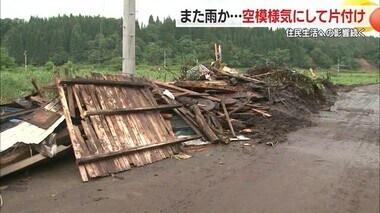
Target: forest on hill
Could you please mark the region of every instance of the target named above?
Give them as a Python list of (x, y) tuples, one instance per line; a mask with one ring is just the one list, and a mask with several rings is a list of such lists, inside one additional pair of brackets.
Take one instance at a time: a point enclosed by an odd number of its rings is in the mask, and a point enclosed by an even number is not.
[[(213, 58), (213, 47), (214, 43), (222, 44), (223, 62), (232, 67), (242, 67), (263, 66), (269, 63), (294, 67), (307, 68), (311, 67), (328, 68), (336, 67), (337, 63), (343, 64), (345, 69), (356, 69), (360, 67), (358, 60), (365, 60), (375, 67), (379, 67), (380, 60), (379, 45), (379, 38), (371, 37), (355, 38), (286, 38), (285, 29), (274, 30), (266, 28), (175, 28), (175, 20), (169, 18), (160, 20), (151, 16), (148, 23), (144, 25), (136, 21), (136, 63), (158, 66), (162, 65), (165, 57), (168, 65), (174, 64), (189, 65), (199, 62), (208, 64)], [(65, 15), (51, 18), (31, 17), (28, 21), (17, 19), (0, 19), (1, 35), (1, 67), (8, 67), (23, 65), (25, 50), (27, 55), (29, 64), (40, 66), (50, 62), (58, 66), (70, 61), (83, 64), (121, 64), (122, 40), (122, 19), (107, 18), (96, 16), (69, 16)]]

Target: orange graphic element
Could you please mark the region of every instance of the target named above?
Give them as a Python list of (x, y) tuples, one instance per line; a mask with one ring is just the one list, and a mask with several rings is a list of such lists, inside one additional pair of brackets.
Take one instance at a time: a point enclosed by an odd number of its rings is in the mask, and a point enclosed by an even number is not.
[[(347, 0), (343, 2), (344, 7), (345, 6), (374, 6), (378, 5), (378, 3), (372, 2), (369, 0)], [(368, 27), (357, 27), (355, 28), (360, 29), (364, 28), (364, 32), (369, 32), (376, 28), (372, 26), (374, 26), (371, 22), (371, 26), (374, 28)], [(379, 23), (379, 21), (376, 22)]]
[(370, 23), (373, 28), (374, 29), (378, 32), (380, 32), (380, 8), (376, 8), (378, 9), (375, 9), (372, 13), (370, 17)]

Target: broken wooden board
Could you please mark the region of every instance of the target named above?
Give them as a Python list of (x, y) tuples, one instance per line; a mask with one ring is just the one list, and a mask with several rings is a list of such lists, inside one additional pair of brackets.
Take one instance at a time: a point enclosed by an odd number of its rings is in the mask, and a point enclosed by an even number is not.
[(178, 81), (174, 83), (174, 85), (179, 87), (193, 89), (213, 90), (216, 90), (228, 92), (232, 92), (236, 91), (236, 88), (226, 85), (215, 84), (205, 81)]
[(248, 82), (258, 83), (265, 84), (265, 82), (254, 78), (245, 76), (241, 74), (234, 73), (230, 73), (222, 70), (213, 69), (211, 70), (219, 74), (224, 75), (231, 77)]
[(172, 92), (180, 92), (195, 96), (201, 96), (210, 100), (220, 102), (220, 99), (218, 98), (216, 98), (207, 94), (208, 95), (205, 95), (201, 93), (195, 92), (191, 90), (186, 89), (169, 84), (156, 81), (154, 81), (155, 84), (164, 89), (167, 89), (171, 91)]
[[(162, 116), (160, 110), (182, 106), (159, 106), (148, 87), (145, 80), (126, 76), (92, 74), (91, 78), (62, 81), (56, 77), (59, 93), (77, 163), (83, 181), (87, 181), (91, 178), (106, 176), (123, 171), (128, 170), (133, 166), (141, 166), (167, 158), (174, 154), (174, 150), (179, 148), (175, 145), (183, 141), (201, 137), (197, 136), (179, 140), (175, 135)], [(69, 96), (68, 91), (73, 93), (75, 108), (77, 108), (82, 116), (71, 118), (72, 113), (67, 100)]]

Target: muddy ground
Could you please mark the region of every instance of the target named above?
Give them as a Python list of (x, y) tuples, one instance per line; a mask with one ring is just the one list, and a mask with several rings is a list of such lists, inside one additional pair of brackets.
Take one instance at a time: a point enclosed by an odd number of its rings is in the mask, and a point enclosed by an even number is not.
[(337, 101), (330, 111), (324, 111), (312, 116), (313, 126), (304, 128), (289, 134), (287, 142), (271, 147), (263, 145), (243, 146), (239, 143), (233, 143), (227, 146), (219, 145), (200, 152), (192, 153), (193, 158), (186, 160), (169, 159), (122, 173), (115, 177), (102, 178), (86, 183), (82, 183), (73, 158), (70, 154), (57, 160), (29, 170), (27, 174), (23, 172), (1, 180), (2, 191), (1, 192), (4, 202), (1, 212), (178, 212), (335, 212), (379, 212), (379, 84), (354, 88), (351, 92), (340, 93)]

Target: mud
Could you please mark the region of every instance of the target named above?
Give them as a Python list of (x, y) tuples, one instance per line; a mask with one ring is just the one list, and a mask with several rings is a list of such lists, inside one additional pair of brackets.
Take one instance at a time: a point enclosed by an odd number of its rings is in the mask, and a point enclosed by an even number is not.
[(321, 110), (329, 109), (336, 99), (337, 89), (331, 82), (325, 79), (319, 79), (313, 80), (304, 75), (289, 70), (284, 68), (280, 68), (274, 69), (266, 67), (261, 69), (254, 69), (248, 70), (248, 74), (253, 75), (271, 73), (273, 74), (264, 76), (260, 79), (268, 84), (264, 87), (256, 89), (261, 94), (266, 98), (260, 100), (259, 103), (268, 108), (268, 112), (273, 116), (269, 118), (265, 118), (261, 116), (255, 116), (248, 120), (248, 123), (252, 124), (254, 133), (251, 137), (255, 142), (262, 143), (276, 143), (285, 142), (287, 138), (287, 134), (300, 128), (310, 127), (316, 125), (310, 120), (312, 115), (317, 113)]
[(0, 212), (175, 212), (289, 212), (379, 212), (379, 84), (355, 88), (348, 92), (340, 93), (337, 102), (330, 109), (309, 116), (314, 125), (289, 133), (287, 142), (271, 147), (251, 142), (252, 146), (244, 146), (240, 143), (233, 143), (227, 146), (214, 146), (202, 152), (191, 152), (192, 158), (185, 160), (170, 159), (121, 173), (114, 177), (102, 178), (82, 184), (72, 156), (68, 155), (57, 160), (1, 180), (1, 194), (5, 203)]

